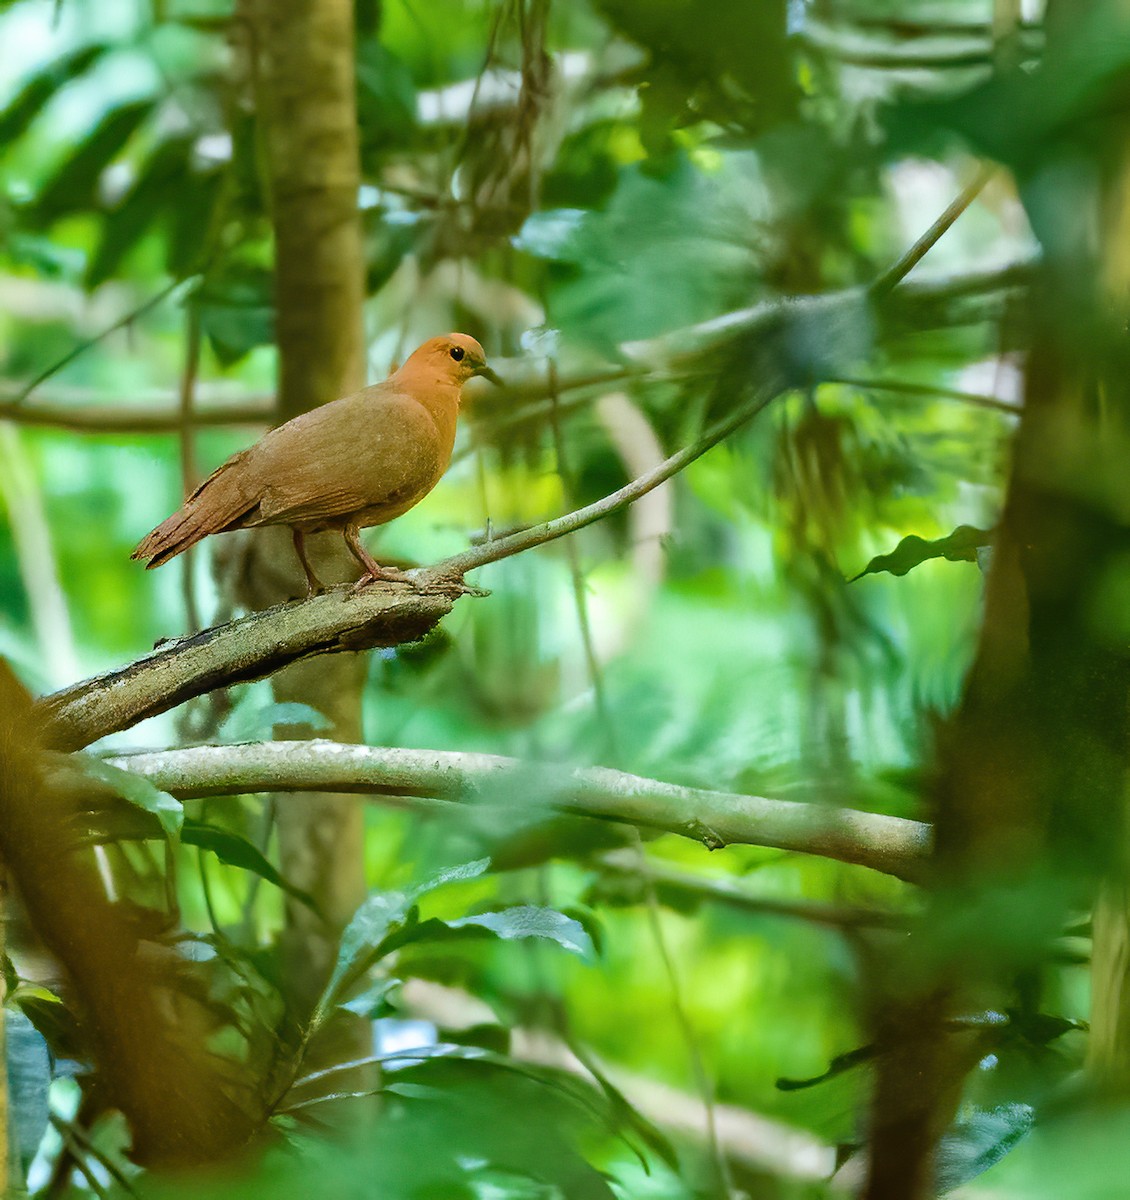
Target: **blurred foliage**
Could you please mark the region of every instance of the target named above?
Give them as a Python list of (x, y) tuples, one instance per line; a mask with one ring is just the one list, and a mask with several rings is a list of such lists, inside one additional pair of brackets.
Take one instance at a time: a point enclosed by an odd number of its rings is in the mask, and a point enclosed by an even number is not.
[[(357, 94), (362, 153), (370, 378), (378, 379), (426, 336), (457, 326), (562, 387), (514, 426), (492, 396), (472, 404), (455, 466), (428, 501), (378, 535), (385, 557), (427, 563), (483, 534), (533, 522), (606, 494), (692, 438), (762, 381), (763, 348), (739, 335), (662, 377), (632, 375), (614, 387), (650, 437), (626, 435), (601, 388), (567, 386), (591, 368), (677, 344), (686, 328), (792, 295), (827, 296), (828, 307), (795, 317), (779, 347), (788, 389), (756, 420), (631, 513), (479, 573), (490, 599), (464, 601), (427, 642), (373, 655), (365, 699), (367, 742), (602, 764), (669, 781), (923, 818), (934, 725), (957, 701), (981, 617), (978, 551), (998, 517), (1014, 415), (954, 395), (1017, 397), (1022, 321), (975, 304), (928, 328), (888, 324), (861, 293), (946, 207), (983, 153), (1011, 168), (994, 179), (913, 276), (957, 279), (1030, 258), (1037, 243), (1061, 255), (1072, 173), (1035, 170), (1034, 147), (1090, 137), (1092, 114), (1126, 73), (1126, 44), (1095, 25), (1052, 82), (1031, 78), (1045, 41), (1037, 13), (998, 47), (990, 0), (569, 0), (387, 0), (357, 3)], [(65, 990), (17, 913), (12, 918), (8, 1063), (18, 1149), (36, 1194), (121, 1193), (120, 1171), (142, 1195), (681, 1198), (724, 1194), (703, 1121), (699, 1060), (727, 1117), (762, 1117), (721, 1142), (734, 1195), (814, 1197), (861, 1136), (875, 1057), (868, 1008), (876, 961), (900, 932), (814, 916), (859, 909), (911, 919), (918, 898), (898, 881), (817, 858), (651, 837), (645, 854), (688, 884), (609, 892), (600, 858), (628, 843), (623, 829), (548, 814), (543, 798), (516, 791), (428, 817), (370, 805), (365, 863), (373, 893), (354, 921), (326, 1004), (371, 1018), (379, 1079), (359, 1088), (330, 1079), (276, 1107), (266, 1157), (213, 1184), (148, 1180), (122, 1156), (122, 1131), (81, 1100), (89, 1064)], [(180, 401), (190, 324), (202, 332), (196, 403), (232, 407), (274, 386), (272, 257), (246, 51), (231, 3), (15, 0), (1, 6), (0, 113), (0, 390), (25, 404), (172, 410)], [(130, 659), (185, 629), (186, 593), (212, 623), (229, 610), (205, 552), (146, 576), (128, 553), (190, 485), (175, 434), (88, 434), (14, 423), (0, 430), (0, 652), (41, 692)], [(85, 831), (122, 902), (152, 909), (154, 936), (177, 946), (215, 1016), (217, 1050), (300, 1065), (317, 1031), (288, 1028), (275, 984), (284, 898), (305, 902), (278, 872), (273, 809), (255, 796), (176, 803), (98, 763), (105, 794)], [(1082, 1062), (1088, 976), (1080, 955), (1067, 955), (1016, 982), (1016, 1006), (991, 1025), (944, 1155), (945, 1182), (1000, 1196), (1099, 1196), (1126, 1140), (1122, 1110), (1085, 1122), (1066, 1100)], [(238, 742), (322, 715), (275, 704), (268, 682), (241, 687), (201, 723)], [(255, 432), (243, 426), (195, 430), (189, 471), (207, 472)], [(94, 748), (174, 745), (191, 724), (174, 713)], [(1038, 897), (1000, 922), (992, 950), (1021, 942)], [(741, 888), (745, 907), (710, 894), (713, 879)], [(460, 1021), (428, 1011), (421, 994), (454, 1002)], [(376, 1120), (351, 1115), (369, 1092), (381, 1094)], [(54, 1124), (42, 1135), (42, 1098), (49, 1086)]]

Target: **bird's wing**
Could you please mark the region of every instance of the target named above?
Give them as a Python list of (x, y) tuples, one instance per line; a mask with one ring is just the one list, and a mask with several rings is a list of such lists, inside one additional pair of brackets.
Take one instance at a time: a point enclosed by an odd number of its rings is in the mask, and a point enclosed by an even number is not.
[(442, 471), (440, 440), (434, 420), (423, 406), (403, 393), (379, 385), (311, 411), (275, 429), (255, 447), (255, 470), (263, 486), (259, 512), (263, 524), (328, 519), (375, 507), (415, 502), (433, 487)]

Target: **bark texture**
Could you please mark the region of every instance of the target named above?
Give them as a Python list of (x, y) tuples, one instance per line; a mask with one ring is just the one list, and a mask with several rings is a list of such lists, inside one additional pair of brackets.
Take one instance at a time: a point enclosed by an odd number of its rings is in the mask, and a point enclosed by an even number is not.
[[(353, 0), (245, 0), (250, 23), (256, 102), (275, 245), (275, 290), (279, 373), (278, 406), (283, 421), (364, 386), (365, 358), (362, 311), (365, 257), (357, 205), (360, 176), (355, 90)], [(338, 934), (364, 896), (362, 808), (355, 798), (326, 794), (300, 809), (288, 805), (280, 815), (279, 840), (283, 874), (314, 897), (325, 919), (325, 924), (300, 905), (290, 903), (283, 947), (283, 976), (298, 1018), (311, 1007), (332, 966)], [(308, 703), (329, 717), (335, 737), (345, 741), (360, 740), (364, 658), (300, 663), (275, 677), (277, 698)], [(288, 553), (285, 538), (266, 536), (257, 539), (257, 547), (276, 561)], [(259, 593), (258, 603), (278, 601), (280, 595)]]

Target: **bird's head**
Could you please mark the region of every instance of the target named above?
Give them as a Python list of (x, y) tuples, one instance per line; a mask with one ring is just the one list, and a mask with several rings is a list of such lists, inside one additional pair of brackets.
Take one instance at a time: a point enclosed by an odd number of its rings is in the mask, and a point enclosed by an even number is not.
[(400, 375), (419, 373), (448, 380), (460, 386), (473, 376), (482, 376), (497, 384), (501, 384), (501, 380), (487, 364), (482, 346), (474, 337), (460, 333), (451, 333), (428, 340), (410, 356), (401, 369)]

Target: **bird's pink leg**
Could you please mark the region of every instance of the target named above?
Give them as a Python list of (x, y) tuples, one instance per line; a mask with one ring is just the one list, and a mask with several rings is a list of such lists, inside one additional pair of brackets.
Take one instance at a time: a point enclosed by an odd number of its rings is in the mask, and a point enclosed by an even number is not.
[(360, 540), (359, 528), (356, 524), (350, 523), (343, 527), (343, 536), (350, 551), (362, 567), (364, 573), (354, 586), (354, 590), (359, 590), (376, 581), (413, 582), (412, 578), (404, 572), (378, 563), (365, 549)]
[(306, 556), (304, 541), (304, 532), (295, 527), (292, 532), (294, 547), (307, 580), (307, 599), (326, 590), (324, 586), (314, 572)]

